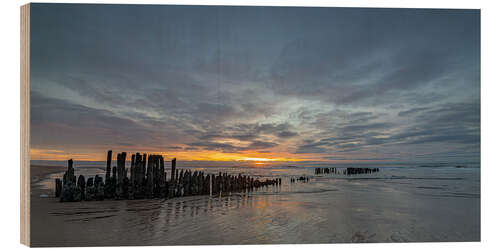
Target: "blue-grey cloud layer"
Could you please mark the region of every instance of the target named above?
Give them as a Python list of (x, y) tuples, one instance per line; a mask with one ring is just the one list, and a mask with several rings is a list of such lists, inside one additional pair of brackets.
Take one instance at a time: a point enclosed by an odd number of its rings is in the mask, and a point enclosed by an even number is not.
[(315, 155), (322, 159), (342, 159), (369, 158), (411, 160), (416, 158), (478, 160), (480, 139), (480, 14), (478, 10), (371, 9), (347, 8), (302, 8), (175, 6), (34, 4), (31, 11), (32, 101), (32, 146), (38, 148), (104, 148), (118, 144), (127, 149), (136, 147), (158, 149), (198, 150), (284, 152), (299, 155)]

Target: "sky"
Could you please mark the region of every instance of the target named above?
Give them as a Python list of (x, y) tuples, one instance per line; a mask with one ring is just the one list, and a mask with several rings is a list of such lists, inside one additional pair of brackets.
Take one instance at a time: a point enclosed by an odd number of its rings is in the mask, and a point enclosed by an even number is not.
[(31, 4), (31, 160), (104, 160), (108, 149), (118, 152), (153, 152), (187, 161), (314, 162), (480, 162), (480, 10), (343, 8), (308, 8), (184, 6)]

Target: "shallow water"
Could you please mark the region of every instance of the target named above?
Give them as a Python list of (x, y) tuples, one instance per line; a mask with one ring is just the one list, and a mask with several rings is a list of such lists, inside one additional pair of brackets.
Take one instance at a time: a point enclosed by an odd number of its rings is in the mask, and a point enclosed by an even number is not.
[[(302, 243), (365, 242), (480, 241), (480, 171), (478, 167), (457, 168), (453, 165), (442, 164), (431, 166), (378, 166), (381, 172), (354, 176), (334, 175), (314, 175), (314, 168), (297, 167), (229, 168), (191, 168), (208, 172), (223, 172), (249, 174), (260, 179), (279, 177), (283, 178), (282, 186), (263, 188), (251, 193), (235, 193), (224, 195), (183, 197), (169, 200), (158, 199), (144, 200), (60, 203), (54, 198), (37, 198), (32, 204), (32, 209), (40, 208), (47, 217), (41, 222), (55, 224), (53, 232), (38, 232), (44, 227), (32, 225), (33, 244), (42, 246), (125, 245), (164, 245)], [(104, 173), (103, 168), (87, 167), (76, 167), (76, 173), (91, 176)], [(62, 174), (53, 174), (35, 187), (41, 189), (53, 188), (55, 178)], [(289, 177), (310, 176), (309, 183), (290, 183)]]

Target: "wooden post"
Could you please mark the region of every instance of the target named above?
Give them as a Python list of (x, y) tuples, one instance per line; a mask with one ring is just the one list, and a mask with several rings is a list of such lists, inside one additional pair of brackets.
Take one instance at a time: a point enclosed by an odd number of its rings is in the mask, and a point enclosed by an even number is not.
[(126, 176), (125, 168), (126, 152), (122, 152), (117, 155), (117, 165), (116, 169), (117, 175), (115, 193), (115, 198), (121, 199), (124, 198), (125, 194), (124, 195), (125, 190), (124, 185), (124, 180)]
[(73, 201), (74, 193), (77, 192), (76, 181), (76, 177), (74, 176), (73, 161), (74, 160), (70, 159), (68, 161), (68, 166), (67, 170), (64, 175), (60, 199), (61, 202), (68, 201)]
[(185, 179), (184, 174), (184, 169), (181, 169), (179, 174), (178, 177), (178, 194), (176, 195), (181, 196), (183, 196), (184, 188), (184, 180), (185, 182), (184, 177)]
[(111, 167), (112, 154), (112, 150), (109, 150), (107, 153), (107, 158), (106, 173), (105, 178), (106, 182), (110, 179)]
[(144, 183), (146, 179), (146, 168), (147, 158), (147, 154), (144, 153), (142, 157), (141, 174), (142, 180), (141, 178), (141, 183), (142, 183), (141, 185), (144, 189)]
[(133, 186), (135, 182), (135, 163), (136, 165), (135, 161), (136, 161), (135, 159), (136, 155), (134, 154), (132, 154), (131, 157), (130, 174), (130, 184)]
[(176, 158), (174, 158), (171, 162), (171, 181), (175, 180), (176, 163)]
[(75, 180), (76, 178), (74, 175), (73, 160), (71, 159), (69, 160), (68, 161), (67, 177), (66, 175), (67, 179), (67, 181), (70, 182), (74, 182), (74, 178)]
[(125, 173), (126, 167), (125, 169), (126, 157), (126, 152), (122, 152), (121, 155), (120, 159), (120, 163), (117, 163), (118, 167), (118, 182), (119, 184), (123, 183), (123, 181), (126, 176), (126, 171)]
[(153, 192), (155, 197), (159, 196), (159, 187), (160, 183), (159, 176), (160, 178), (159, 169), (159, 155), (154, 155), (153, 158)]
[(78, 179), (77, 185), (78, 189), (77, 195), (74, 198), (75, 202), (76, 201), (84, 200), (85, 198), (85, 185), (86, 187), (85, 177), (82, 175), (80, 175)]
[(55, 197), (58, 197), (56, 198), (60, 197), (62, 188), (62, 183), (60, 179), (58, 178), (56, 178), (55, 181), (55, 189), (56, 187), (55, 193)]
[(160, 164), (159, 171), (160, 174), (159, 179), (159, 190), (160, 188), (159, 195), (161, 197), (165, 197), (166, 195), (166, 176), (164, 164), (164, 160), (163, 156), (159, 156), (159, 166)]
[(169, 193), (168, 197), (171, 198), (174, 196), (174, 191), (176, 183), (176, 158), (174, 158), (171, 162), (171, 174), (169, 186)]
[(186, 195), (196, 195), (197, 189), (196, 185), (198, 172), (199, 171), (195, 171), (192, 175), (190, 170), (187, 173), (187, 181), (185, 191), (186, 191)]
[(153, 155), (149, 155), (147, 159), (147, 164), (146, 183), (146, 197), (151, 198), (153, 194), (153, 187), (154, 183), (153, 178), (153, 168), (152, 163), (153, 165), (152, 156)]
[[(135, 155), (134, 164), (134, 168), (132, 172), (131, 173), (131, 186), (134, 200), (135, 199), (141, 198), (140, 192), (140, 188), (141, 182), (138, 180), (140, 180), (141, 172), (141, 164), (142, 164), (141, 160), (141, 156), (142, 155), (137, 152)], [(132, 177), (132, 173), (133, 171), (133, 175)]]
[(95, 199), (95, 193), (96, 191), (94, 189), (94, 181), (92, 177), (91, 177), (87, 179), (86, 190), (85, 200), (90, 201)]
[(104, 184), (102, 179), (100, 176), (96, 175), (94, 180), (95, 192), (95, 199), (98, 200), (103, 200), (104, 198)]

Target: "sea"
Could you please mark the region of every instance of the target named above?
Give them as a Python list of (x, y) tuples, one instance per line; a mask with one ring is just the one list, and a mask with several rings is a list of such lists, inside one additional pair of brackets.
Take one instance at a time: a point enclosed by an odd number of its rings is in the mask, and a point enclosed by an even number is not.
[[(380, 172), (347, 176), (340, 174), (314, 174), (315, 165), (288, 165), (210, 166), (190, 165), (190, 163), (180, 164), (180, 169), (188, 169), (213, 173), (226, 172), (230, 174), (250, 175), (259, 179), (282, 178), (282, 185), (264, 187), (252, 192), (244, 192), (184, 197), (169, 199), (92, 201), (86, 202), (60, 203), (53, 193), (55, 178), (61, 178), (63, 173), (51, 174), (33, 186), (42, 191), (32, 204), (32, 209), (40, 208), (38, 215), (45, 219), (32, 220), (32, 245), (37, 246), (99, 246), (122, 245), (203, 245), (248, 244), (364, 243), (377, 242), (445, 242), (480, 241), (480, 163), (474, 163), (390, 163), (334, 164), (321, 167), (334, 167), (341, 169), (348, 167), (364, 167), (379, 168)], [(104, 175), (105, 162), (75, 162), (75, 174), (87, 176)], [(60, 162), (32, 162), (32, 165), (46, 165), (66, 164)], [(301, 176), (309, 177), (309, 182), (290, 181)], [(49, 224), (51, 232), (44, 230)]]

